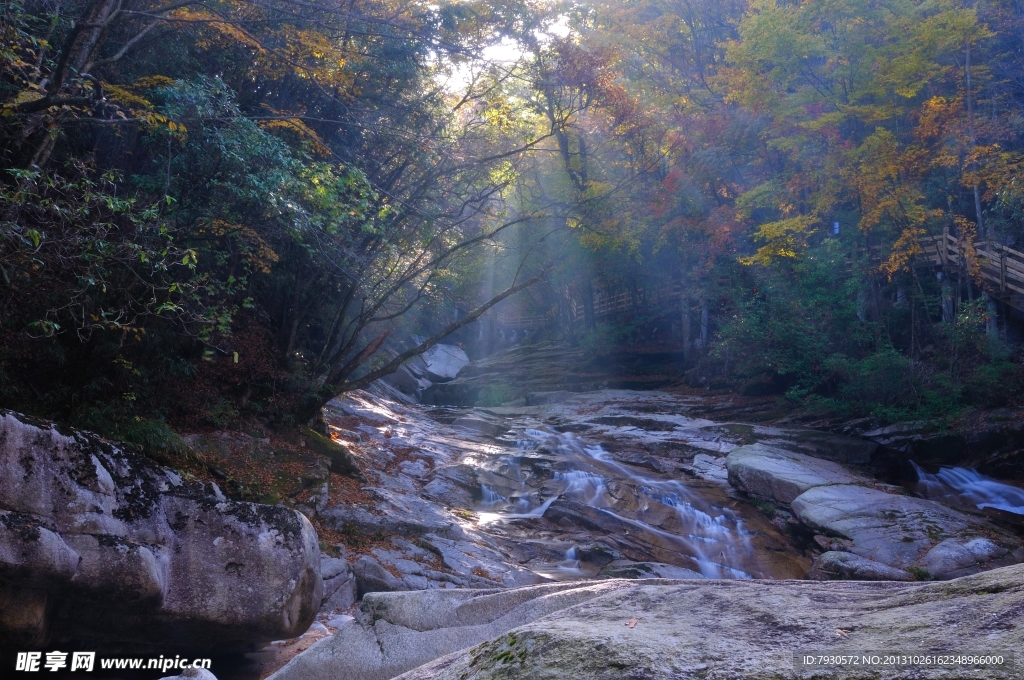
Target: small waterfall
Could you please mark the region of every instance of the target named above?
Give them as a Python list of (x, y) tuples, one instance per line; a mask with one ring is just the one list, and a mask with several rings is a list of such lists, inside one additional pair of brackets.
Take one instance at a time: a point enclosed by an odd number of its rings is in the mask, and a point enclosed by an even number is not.
[(965, 501), (979, 508), (992, 508), (1012, 513), (1024, 515), (1024, 489), (996, 481), (979, 473), (975, 470), (957, 467), (943, 467), (937, 474), (929, 474), (912, 461), (910, 462), (918, 476), (918, 489), (926, 498), (935, 499), (947, 498)]
[[(515, 445), (519, 451), (535, 450), (543, 446), (546, 451), (557, 454), (564, 463), (575, 464), (562, 471), (554, 472), (552, 478), (562, 489), (543, 501), (538, 493), (506, 498), (482, 484), (482, 512), (477, 512), (482, 523), (513, 519), (542, 517), (553, 502), (563, 495), (593, 508), (652, 537), (693, 560), (703, 575), (712, 578), (751, 578), (751, 574), (737, 567), (748, 563), (752, 551), (749, 538), (738, 519), (728, 512), (715, 508), (699, 508), (700, 500), (681, 482), (644, 475), (614, 459), (602, 446), (585, 442), (572, 433), (554, 433), (528, 427)], [(650, 504), (656, 503), (672, 510), (678, 519), (678, 528), (670, 532), (634, 517), (637, 512), (615, 507), (618, 502), (607, 492), (610, 478), (633, 487), (642, 501), (639, 512), (643, 515)], [(511, 480), (524, 480), (531, 476), (519, 469), (520, 456), (503, 456), (497, 462), (496, 472)], [(553, 567), (562, 574), (582, 572), (577, 549), (570, 548), (563, 561)], [(514, 503), (509, 512), (500, 511), (499, 503)]]
[(482, 503), (485, 505), (493, 505), (506, 502), (506, 498), (483, 483), (481, 486), (482, 494)]
[(579, 553), (577, 547), (573, 546), (566, 551), (564, 561), (555, 567), (562, 572), (567, 572), (572, 575), (582, 575), (582, 571)]
[[(481, 512), (477, 513), (480, 521), (483, 524), (501, 520), (510, 519), (538, 518), (543, 516), (552, 503), (559, 497), (556, 495), (551, 497), (538, 506), (524, 512), (508, 513)], [(518, 510), (522, 506), (524, 498), (520, 498), (516, 505)]]
[(593, 506), (604, 505), (604, 495), (607, 489), (605, 477), (580, 470), (571, 470), (565, 473), (555, 472), (554, 478), (559, 481), (565, 481), (567, 485), (563, 493), (567, 495), (582, 497), (585, 503)]
[[(701, 574), (709, 578), (753, 578), (750, 574), (743, 571), (714, 561), (707, 556), (707, 552), (705, 548), (688, 540), (683, 536), (662, 530), (642, 521), (626, 517), (606, 509), (598, 509), (602, 512), (644, 531), (657, 535), (683, 548), (682, 553), (691, 555), (699, 566)], [(724, 547), (718, 554), (723, 560), (729, 558)]]

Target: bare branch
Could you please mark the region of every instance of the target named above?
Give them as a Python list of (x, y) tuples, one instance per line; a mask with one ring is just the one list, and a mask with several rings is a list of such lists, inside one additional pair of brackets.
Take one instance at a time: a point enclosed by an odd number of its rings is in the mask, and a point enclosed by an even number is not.
[(475, 321), (495, 305), (507, 298), (535, 284), (545, 278), (552, 269), (546, 268), (539, 274), (521, 283), (513, 285), (501, 293), (495, 296), (465, 317), (453, 322), (437, 333), (415, 347), (403, 352), (383, 366), (351, 382), (347, 381), (334, 389), (335, 395), (365, 387), (376, 380), (397, 370), (404, 361), (429, 349), (452, 333), (466, 325)]
[(162, 19), (156, 19), (148, 25), (134, 37), (124, 44), (120, 50), (112, 56), (95, 62), (92, 65), (93, 68), (116, 62), (126, 55), (129, 50), (134, 46), (154, 28), (164, 20)]

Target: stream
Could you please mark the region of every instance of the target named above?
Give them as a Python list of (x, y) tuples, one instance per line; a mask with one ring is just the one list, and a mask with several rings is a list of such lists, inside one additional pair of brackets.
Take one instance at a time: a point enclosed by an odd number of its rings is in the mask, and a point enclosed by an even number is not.
[(916, 490), (922, 497), (955, 505), (967, 505), (981, 509), (990, 508), (1024, 516), (1024, 490), (987, 477), (974, 470), (960, 467), (941, 467), (937, 473), (928, 473), (915, 463), (910, 462), (918, 477)]
[[(492, 561), (507, 562), (542, 579), (569, 580), (613, 576), (697, 577), (738, 579), (761, 578), (803, 578), (812, 560), (784, 523), (759, 509), (728, 484), (723, 460), (731, 449), (757, 441), (799, 442), (807, 433), (764, 426), (716, 422), (686, 414), (700, 405), (695, 399), (666, 393), (607, 390), (574, 395), (562, 403), (488, 408), (426, 407), (400, 404), (367, 394), (348, 399), (343, 406), (349, 428), (361, 417), (358, 443), (352, 430), (337, 430), (372, 468), (390, 470), (373, 481), (397, 494), (415, 490), (418, 499), (455, 513), (469, 540), (488, 549)], [(384, 456), (389, 449), (407, 458), (398, 464), (385, 457), (372, 464), (371, 455)], [(396, 551), (377, 550), (377, 559), (397, 561)], [(494, 573), (496, 568), (484, 564), (473, 573)], [(394, 515), (397, 509), (378, 507), (378, 511)], [(463, 546), (462, 551), (479, 558), (480, 553)]]
[[(918, 468), (917, 488), (903, 490), (874, 479), (865, 471), (874, 445), (863, 440), (798, 427), (709, 420), (700, 397), (657, 391), (603, 390), (581, 393), (558, 393), (539, 405), (465, 408), (402, 404), (383, 393), (360, 392), (337, 404), (329, 416), (336, 437), (351, 447), (368, 479), (366, 508), (350, 502), (325, 510), (325, 521), (339, 531), (380, 537), (372, 548), (348, 559), (376, 561), (375, 573), (391, 572), (398, 581), (384, 575), (367, 587), (389, 589), (514, 586), (542, 582), (614, 577), (746, 579), (805, 579), (815, 559), (825, 551), (859, 552), (871, 559), (890, 559), (902, 569), (915, 564), (947, 535), (957, 541), (984, 540), (963, 545), (980, 552), (976, 560), (1015, 560), (1017, 539), (981, 527), (980, 507), (1020, 514), (1024, 508), (1024, 491), (968, 470), (949, 467), (932, 474)], [(848, 527), (813, 531), (782, 502), (757, 500), (757, 495), (785, 494), (789, 478), (815, 484), (846, 484), (836, 490), (864, 488), (853, 497), (865, 519)], [(777, 480), (751, 496), (730, 484), (724, 461), (730, 452), (753, 443), (769, 454), (759, 462)], [(955, 549), (942, 547), (931, 569), (959, 570)], [(941, 509), (951, 505), (976, 514), (969, 516)], [(889, 556), (893, 541), (907, 558)], [(927, 526), (914, 524), (922, 511), (929, 517)], [(908, 495), (922, 499), (917, 506), (900, 500)], [(816, 502), (826, 508), (831, 492)], [(760, 484), (756, 475), (742, 484)], [(903, 517), (893, 527), (887, 517)]]
[[(353, 578), (326, 600), (313, 627), (298, 639), (274, 643), (248, 659), (231, 678), (261, 677), (311, 645), (348, 625), (358, 598), (369, 592), (458, 588), (508, 588), (561, 581), (613, 578), (914, 580), (914, 574), (943, 578), (1024, 561), (1024, 546), (1017, 537), (987, 522), (982, 507), (1020, 514), (1024, 509), (1024, 491), (963, 468), (944, 468), (932, 474), (916, 467), (918, 479), (904, 489), (876, 480), (866, 472), (875, 445), (863, 440), (805, 428), (730, 421), (746, 407), (723, 403), (717, 412), (699, 397), (659, 391), (603, 390), (580, 393), (540, 393), (546, 404), (492, 407), (435, 407), (406, 402), (379, 385), (329, 404), (325, 414), (333, 438), (347, 447), (366, 480), (331, 475), (332, 494), (320, 499), (315, 518), (332, 561), (342, 557)], [(827, 490), (804, 515), (828, 525), (814, 529), (791, 507), (793, 482)], [(729, 478), (725, 457), (743, 446), (731, 465), (754, 476)], [(829, 505), (837, 498), (843, 509), (837, 514)], [(721, 420), (708, 419), (707, 413), (724, 413)], [(814, 487), (800, 498), (815, 497)]]
[[(638, 471), (618, 462), (600, 445), (573, 434), (525, 428), (516, 443), (517, 454), (511, 455), (503, 453), (473, 461), (481, 482), (481, 502), (476, 508), (482, 525), (544, 517), (554, 502), (563, 499), (583, 506), (616, 527), (623, 527), (623, 533), (649, 545), (651, 553), (676, 550), (680, 557), (676, 562), (691, 566), (708, 578), (750, 578), (754, 575), (747, 569), (755, 569), (750, 540), (751, 532), (744, 528), (742, 517), (731, 508), (680, 481)], [(564, 560), (551, 568), (535, 565), (534, 570), (556, 579), (592, 576), (582, 567), (580, 548), (572, 544), (566, 551)], [(554, 456), (550, 466), (534, 466), (537, 459), (544, 456)], [(603, 537), (621, 549), (626, 547), (611, 535)]]

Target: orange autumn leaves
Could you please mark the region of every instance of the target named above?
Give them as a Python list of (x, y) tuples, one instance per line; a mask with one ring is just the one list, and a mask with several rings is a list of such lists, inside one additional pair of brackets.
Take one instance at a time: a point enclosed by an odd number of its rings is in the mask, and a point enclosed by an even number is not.
[[(1010, 114), (993, 97), (995, 77), (986, 64), (985, 42), (995, 36), (975, 11), (949, 2), (928, 3), (900, 0), (884, 9), (862, 0), (784, 4), (769, 0), (751, 3), (738, 27), (738, 37), (726, 44), (727, 62), (713, 77), (728, 101), (768, 121), (762, 140), (773, 162), (759, 165), (755, 183), (736, 202), (760, 207), (756, 221), (740, 210), (759, 248), (741, 262), (765, 264), (799, 257), (813, 235), (842, 214), (847, 222), (852, 217), (869, 242), (881, 246), (884, 257), (878, 271), (889, 278), (906, 269), (919, 251), (918, 237), (950, 227), (972, 240), (978, 219), (971, 195), (975, 188), (984, 203), (1019, 189), (1024, 157), (1000, 144), (1015, 137)], [(970, 106), (982, 99), (986, 105), (986, 116), (971, 115)]]

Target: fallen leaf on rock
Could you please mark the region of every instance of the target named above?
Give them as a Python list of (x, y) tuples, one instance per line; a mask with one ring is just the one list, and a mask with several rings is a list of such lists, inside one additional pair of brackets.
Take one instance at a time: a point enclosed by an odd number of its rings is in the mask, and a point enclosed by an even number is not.
[(839, 636), (844, 637), (844, 638), (849, 637), (849, 633), (850, 631), (838, 628), (834, 630)]
[(632, 618), (623, 625), (625, 625), (631, 629), (635, 627), (639, 620), (640, 619), (636, 617)]

